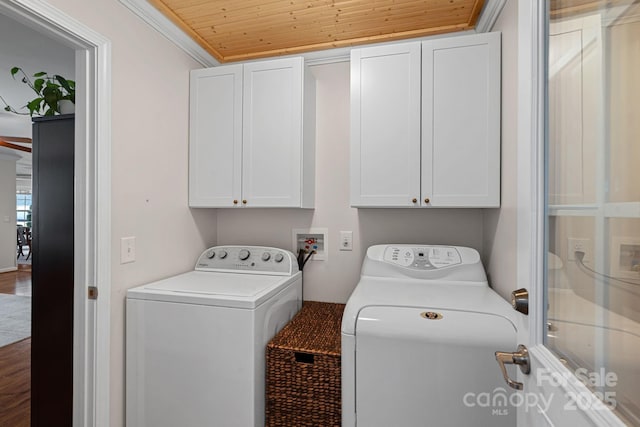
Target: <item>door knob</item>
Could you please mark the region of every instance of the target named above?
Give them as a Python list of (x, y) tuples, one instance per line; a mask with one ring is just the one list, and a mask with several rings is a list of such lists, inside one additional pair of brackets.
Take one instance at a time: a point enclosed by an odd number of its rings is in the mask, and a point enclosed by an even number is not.
[(528, 315), (528, 297), (529, 297), (527, 289), (522, 288), (516, 290), (512, 292), (511, 297), (511, 302), (513, 309), (523, 314)]
[(519, 366), (522, 373), (526, 374), (530, 374), (530, 359), (527, 347), (521, 344), (519, 344), (517, 352), (507, 352), (495, 351), (495, 357), (499, 365), (504, 378), (509, 386), (517, 390), (523, 390), (523, 383), (512, 380), (509, 376), (506, 369), (506, 364), (515, 364)]

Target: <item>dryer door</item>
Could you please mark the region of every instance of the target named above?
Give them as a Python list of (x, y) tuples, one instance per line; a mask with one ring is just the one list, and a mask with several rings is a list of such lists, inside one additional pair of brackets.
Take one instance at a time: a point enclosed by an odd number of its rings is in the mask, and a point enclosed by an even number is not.
[(360, 311), (356, 328), (356, 403), (357, 425), (373, 427), (432, 425), (457, 427), (468, 425), (489, 426), (516, 426), (514, 402), (494, 358), (494, 350), (516, 348), (516, 328), (509, 320), (498, 315), (431, 308), (382, 307), (367, 307)]

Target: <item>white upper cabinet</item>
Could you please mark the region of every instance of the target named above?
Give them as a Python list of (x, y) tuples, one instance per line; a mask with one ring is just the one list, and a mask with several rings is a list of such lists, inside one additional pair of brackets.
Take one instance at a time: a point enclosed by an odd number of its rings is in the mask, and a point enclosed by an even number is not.
[(314, 204), (315, 146), (315, 81), (304, 65), (303, 58), (299, 57), (217, 67), (192, 72), (191, 81), (190, 187), (190, 207), (293, 207), (312, 208)]
[(421, 44), (418, 42), (351, 50), (351, 154), (350, 158), (351, 172), (351, 204), (355, 206), (413, 206), (420, 194), (420, 107), (421, 79), (420, 72)]
[(241, 165), (242, 151), (242, 65), (231, 65), (207, 69), (195, 70), (191, 72), (190, 101), (190, 139), (189, 162), (189, 205), (195, 207), (231, 206), (232, 201), (241, 199), (241, 189), (242, 169)]
[(351, 55), (351, 205), (358, 207), (497, 207), (500, 199), (500, 33), (483, 34), (436, 39), (430, 41), (354, 49)]
[(500, 203), (500, 150), (501, 80), (500, 33), (484, 33), (475, 35), (437, 39), (423, 43), (422, 52), (422, 200), (429, 199), (431, 206), (466, 207), (498, 207)]

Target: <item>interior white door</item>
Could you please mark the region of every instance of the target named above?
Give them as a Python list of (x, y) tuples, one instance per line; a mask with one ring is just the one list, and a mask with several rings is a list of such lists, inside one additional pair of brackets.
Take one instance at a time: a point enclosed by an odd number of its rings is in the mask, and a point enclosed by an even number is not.
[(303, 57), (248, 63), (244, 65), (243, 140), (243, 177), (242, 181), (243, 204), (249, 207), (299, 207), (301, 203), (301, 184), (303, 104)]
[(189, 156), (189, 203), (191, 207), (234, 207), (233, 201), (241, 198), (242, 113), (242, 64), (196, 70), (192, 71), (190, 90), (190, 133)]
[(393, 206), (420, 206), (420, 95), (421, 91), (420, 62), (421, 55), (420, 43), (399, 44), (351, 50), (351, 155), (350, 159), (351, 187), (351, 205), (376, 207)]
[[(519, 341), (528, 347), (531, 371), (528, 375), (518, 371), (517, 381), (522, 383), (523, 389), (517, 393), (518, 427), (559, 426), (623, 426), (624, 424), (611, 409), (615, 404), (615, 395), (607, 394), (602, 383), (608, 381), (606, 372), (577, 369), (561, 357), (552, 343), (558, 323), (552, 318), (558, 310), (553, 304), (563, 304), (566, 309), (584, 311), (575, 295), (563, 301), (553, 295), (560, 290), (548, 285), (553, 282), (552, 271), (556, 266), (548, 252), (550, 245), (548, 239), (549, 228), (557, 220), (547, 217), (546, 172), (548, 165), (545, 153), (545, 137), (553, 132), (545, 132), (550, 120), (545, 110), (547, 100), (570, 95), (570, 91), (546, 94), (547, 87), (557, 91), (560, 86), (549, 85), (544, 77), (555, 78), (551, 68), (559, 64), (546, 61), (550, 39), (555, 34), (561, 35), (565, 55), (553, 59), (582, 60), (588, 55), (587, 49), (601, 49), (599, 36), (593, 41), (586, 26), (582, 28), (578, 37), (568, 34), (574, 30), (549, 33), (549, 11), (544, 9), (549, 2), (532, 2), (524, 0), (519, 2), (519, 83), (518, 104), (519, 108), (518, 179), (518, 193), (517, 278), (520, 285), (529, 288), (529, 312), (520, 317)], [(562, 76), (565, 89), (573, 87), (571, 78), (583, 79), (582, 67), (572, 66), (573, 72)], [(596, 354), (604, 343), (593, 330), (592, 336), (583, 342)], [(574, 39), (580, 52), (572, 58), (566, 57), (566, 42)], [(573, 339), (588, 324), (575, 322), (572, 326)], [(586, 214), (578, 209), (569, 216), (582, 216)], [(601, 29), (599, 19), (595, 31), (598, 35)], [(581, 139), (580, 132), (574, 132), (573, 137)], [(604, 123), (605, 117), (593, 118)], [(587, 47), (584, 40), (592, 40)], [(603, 312), (601, 307), (594, 312)], [(581, 25), (588, 24), (583, 20)]]

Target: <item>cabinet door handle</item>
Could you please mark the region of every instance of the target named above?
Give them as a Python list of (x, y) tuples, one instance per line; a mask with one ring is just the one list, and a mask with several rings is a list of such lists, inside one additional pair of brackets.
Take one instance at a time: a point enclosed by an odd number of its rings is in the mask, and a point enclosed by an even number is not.
[(245, 198), (244, 200), (243, 198), (242, 203), (246, 205), (247, 204), (247, 200)]
[(413, 198), (412, 201), (412, 203), (415, 203), (413, 204), (417, 203), (417, 198)]
[(237, 205), (238, 204), (238, 200), (236, 199), (234, 199), (233, 202), (234, 205)]
[(426, 204), (430, 203), (430, 199), (429, 198), (425, 198), (424, 201)]

